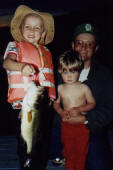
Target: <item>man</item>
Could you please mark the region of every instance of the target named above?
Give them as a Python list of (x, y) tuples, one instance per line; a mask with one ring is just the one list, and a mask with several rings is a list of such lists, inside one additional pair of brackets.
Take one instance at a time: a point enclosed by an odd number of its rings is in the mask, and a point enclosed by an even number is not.
[[(107, 135), (108, 128), (113, 119), (113, 79), (111, 74), (109, 70), (105, 67), (98, 63), (95, 59), (96, 52), (98, 51), (99, 45), (99, 40), (98, 35), (95, 28), (90, 24), (89, 23), (85, 23), (78, 26), (75, 30), (73, 35), (72, 48), (73, 50), (78, 52), (80, 55), (84, 63), (84, 68), (81, 73), (79, 78), (79, 82), (80, 81), (88, 85), (92, 91), (93, 94), (96, 100), (96, 107), (92, 110), (88, 112), (87, 113), (87, 117), (84, 116), (80, 114), (77, 117), (73, 118), (69, 118), (66, 122), (73, 124), (83, 123), (86, 124), (87, 128), (90, 129), (91, 134), (90, 139), (89, 154), (88, 152), (86, 167), (87, 170), (111, 170), (113, 169), (112, 165), (111, 154), (108, 146)], [(74, 113), (74, 110), (72, 110), (72, 113)]]

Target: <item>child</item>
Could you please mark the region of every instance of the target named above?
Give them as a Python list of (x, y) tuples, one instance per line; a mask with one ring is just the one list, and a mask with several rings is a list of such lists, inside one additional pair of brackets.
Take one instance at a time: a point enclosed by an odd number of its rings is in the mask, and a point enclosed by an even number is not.
[(77, 114), (87, 114), (84, 112), (86, 112), (94, 108), (96, 104), (95, 100), (92, 94), (90, 89), (84, 84), (78, 81), (79, 76), (81, 69), (82, 71), (83, 64), (81, 60), (79, 59), (77, 54), (72, 51), (68, 51), (59, 57), (58, 66), (58, 70), (61, 75), (64, 82), (64, 84), (59, 85), (58, 88), (58, 97), (56, 101), (54, 103), (54, 107), (55, 109), (60, 115), (62, 119), (62, 132), (63, 154), (66, 160), (66, 169), (69, 170), (84, 170), (85, 168), (85, 164), (86, 156), (88, 152), (88, 148), (89, 136), (90, 133), (85, 124), (81, 124), (75, 125), (67, 123), (66, 124), (66, 120), (71, 118), (76, 117)]
[[(56, 98), (54, 81), (53, 68), (52, 57), (50, 51), (44, 46), (52, 41), (54, 36), (54, 20), (51, 14), (47, 13), (45, 13), (33, 10), (28, 7), (24, 5), (20, 5), (16, 10), (11, 22), (11, 33), (14, 39), (14, 41), (9, 43), (6, 50), (4, 57), (4, 61), (3, 65), (6, 70), (7, 70), (8, 76), (9, 87), (8, 92), (8, 102), (12, 104), (13, 109), (21, 109), (23, 99), (26, 93), (26, 85), (27, 85), (33, 80), (36, 84), (44, 87), (47, 88), (48, 94), (49, 99), (50, 97), (50, 103)], [(18, 152), (23, 152), (22, 148), (21, 151)], [(24, 156), (20, 156), (21, 158)]]

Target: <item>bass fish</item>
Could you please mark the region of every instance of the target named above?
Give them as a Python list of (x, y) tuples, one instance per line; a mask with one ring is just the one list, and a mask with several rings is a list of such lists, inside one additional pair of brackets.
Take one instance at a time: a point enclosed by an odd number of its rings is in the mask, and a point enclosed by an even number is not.
[(27, 92), (23, 100), (22, 108), (21, 113), (22, 116), (21, 121), (21, 135), (25, 142), (26, 142), (27, 146), (27, 154), (31, 154), (34, 146), (35, 146), (37, 140), (37, 136), (40, 124), (40, 120), (41, 110), (43, 106), (44, 108), (44, 102), (45, 94), (44, 96), (45, 88), (40, 86), (36, 86), (36, 85), (33, 81), (28, 85), (27, 90)]

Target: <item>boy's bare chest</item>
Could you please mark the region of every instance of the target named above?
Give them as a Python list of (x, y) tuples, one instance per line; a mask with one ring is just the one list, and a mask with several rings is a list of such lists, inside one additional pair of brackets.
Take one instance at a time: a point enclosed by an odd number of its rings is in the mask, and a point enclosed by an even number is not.
[(65, 99), (77, 99), (78, 100), (82, 98), (83, 96), (82, 90), (81, 92), (80, 89), (73, 89), (75, 90), (69, 89), (64, 90), (66, 89), (64, 89), (61, 93), (62, 98)]
[(71, 87), (73, 88), (64, 88), (61, 92), (61, 99), (64, 106), (64, 107), (68, 108), (66, 107), (70, 105), (70, 107), (78, 106), (82, 104), (80, 103), (83, 103), (84, 97), (83, 91), (79, 88), (75, 88)]

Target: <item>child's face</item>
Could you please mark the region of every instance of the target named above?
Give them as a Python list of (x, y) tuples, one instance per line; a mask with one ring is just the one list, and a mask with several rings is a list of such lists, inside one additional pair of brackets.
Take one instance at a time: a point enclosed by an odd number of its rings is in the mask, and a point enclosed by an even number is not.
[(77, 71), (69, 71), (69, 69), (66, 70), (61, 73), (62, 78), (64, 82), (64, 83), (69, 84), (73, 84), (74, 83), (78, 80), (79, 72)]
[(41, 18), (34, 16), (28, 16), (25, 20), (22, 26), (22, 32), (21, 30), (22, 34), (23, 38), (24, 36), (25, 41), (32, 43), (32, 44), (37, 43), (38, 43), (42, 36), (45, 36), (42, 34), (46, 33), (44, 32), (44, 28), (43, 21), (42, 22)]

